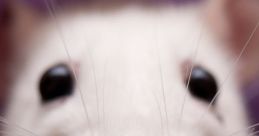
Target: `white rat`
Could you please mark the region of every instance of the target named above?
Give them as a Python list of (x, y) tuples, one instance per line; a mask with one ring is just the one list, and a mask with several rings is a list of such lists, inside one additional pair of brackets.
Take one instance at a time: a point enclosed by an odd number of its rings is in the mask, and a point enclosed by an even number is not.
[[(256, 67), (253, 61), (245, 63), (250, 71), (246, 73), (241, 73), (242, 65), (249, 56), (241, 57), (249, 51), (248, 43), (254, 43), (249, 36), (258, 34), (251, 28), (256, 28), (253, 20), (257, 15), (251, 17), (249, 24), (239, 25), (240, 29), (251, 30), (242, 34), (243, 38), (238, 42), (240, 46), (234, 46), (234, 39), (238, 37), (241, 33), (232, 33), (237, 24), (233, 23), (236, 18), (234, 13), (236, 4), (230, 4), (232, 0), (220, 0), (197, 6), (176, 7), (170, 4), (152, 5), (144, 5), (136, 3), (118, 3), (110, 1), (109, 3), (92, 3), (87, 6), (80, 6), (80, 8), (70, 9), (60, 12), (52, 7), (51, 2), (47, 1), (46, 5), (50, 11), (50, 17), (28, 25), (29, 19), (20, 11), (17, 15), (17, 24), (14, 28), (18, 38), (14, 40), (19, 52), (16, 58), (16, 64), (13, 68), (16, 75), (15, 81), (10, 88), (12, 93), (9, 102), (5, 121), (9, 124), (4, 131), (4, 135), (63, 136), (232, 136), (249, 136), (248, 121), (240, 92), (240, 82), (244, 83), (256, 71), (250, 67)], [(252, 1), (245, 4), (247, 11), (254, 10)], [(208, 15), (204, 19), (203, 15)]]

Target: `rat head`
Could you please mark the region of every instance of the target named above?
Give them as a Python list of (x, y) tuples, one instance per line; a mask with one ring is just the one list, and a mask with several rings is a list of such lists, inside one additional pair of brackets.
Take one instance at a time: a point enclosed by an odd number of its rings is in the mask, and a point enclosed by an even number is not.
[[(119, 136), (156, 136), (160, 135), (205, 136), (228, 136), (235, 132), (246, 128), (245, 112), (239, 95), (236, 76), (237, 68), (235, 55), (224, 45), (229, 44), (212, 33), (202, 17), (200, 7), (191, 7), (177, 8), (173, 6), (163, 5), (156, 7), (139, 6), (131, 4), (110, 9), (100, 5), (87, 8), (83, 10), (73, 10), (72, 14), (63, 12), (58, 13), (51, 11), (51, 19), (45, 19), (44, 24), (32, 30), (33, 36), (25, 36), (20, 44), (24, 44), (22, 50), (26, 50), (19, 59), (23, 64), (19, 63), (19, 70), (15, 67), (19, 73), (11, 87), (12, 93), (7, 114), (8, 121), (17, 124), (13, 127), (7, 126), (6, 133), (16, 135), (66, 136), (89, 136), (96, 135)], [(245, 136), (247, 132), (241, 132), (235, 135)], [(28, 27), (22, 26), (24, 30), (28, 33)], [(219, 15), (215, 13), (211, 15)]]

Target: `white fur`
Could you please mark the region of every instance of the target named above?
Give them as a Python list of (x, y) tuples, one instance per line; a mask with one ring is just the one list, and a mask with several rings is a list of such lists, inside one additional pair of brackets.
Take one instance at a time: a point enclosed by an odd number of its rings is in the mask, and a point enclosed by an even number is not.
[[(41, 136), (89, 136), (93, 135), (98, 136), (176, 136), (227, 136), (236, 131), (244, 129), (247, 125), (244, 111), (235, 80), (235, 76), (231, 75), (227, 81), (225, 81), (229, 72), (232, 71), (233, 60), (225, 49), (223, 43), (218, 42), (203, 23), (199, 10), (193, 7), (186, 9), (172, 7), (156, 8), (149, 8), (131, 6), (120, 9), (103, 12), (94, 11), (82, 12), (72, 15), (60, 16), (56, 19), (61, 29), (57, 29), (54, 23), (50, 23), (31, 43), (35, 49), (31, 50), (26, 58), (25, 67), (21, 67), (20, 73), (12, 88), (13, 95), (9, 105), (8, 120), (17, 124)], [(62, 40), (64, 40), (73, 62), (79, 64), (78, 77), (74, 95), (45, 105), (41, 103), (38, 89), (39, 81), (44, 71), (56, 64), (62, 62), (71, 63), (67, 54)], [(194, 59), (195, 64), (201, 65), (214, 75), (222, 92), (218, 97), (216, 105), (207, 111), (208, 104), (190, 95), (184, 83), (183, 63)], [(82, 90), (89, 117), (88, 124), (80, 97), (79, 90)], [(187, 94), (183, 112), (182, 119), (179, 119), (185, 94)], [(236, 136), (246, 136), (247, 132), (236, 134)], [(220, 115), (224, 121), (219, 121), (216, 114)], [(61, 30), (64, 39), (61, 39), (60, 34), (57, 30)], [(16, 132), (11, 127), (7, 132)], [(163, 89), (164, 87), (165, 100), (163, 100)], [(199, 118), (205, 113), (204, 119)], [(197, 45), (199, 49), (196, 56)], [(201, 41), (198, 40), (201, 34)]]

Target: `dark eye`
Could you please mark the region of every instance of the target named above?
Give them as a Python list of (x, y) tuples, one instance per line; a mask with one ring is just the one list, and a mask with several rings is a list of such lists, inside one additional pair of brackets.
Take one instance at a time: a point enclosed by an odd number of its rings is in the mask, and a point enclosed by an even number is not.
[(74, 78), (72, 73), (67, 65), (63, 64), (60, 64), (56, 65), (47, 70), (43, 75), (40, 81), (40, 85), (39, 90), (40, 88), (40, 94), (43, 102), (48, 102), (56, 99), (62, 97), (70, 95), (73, 93), (74, 82)]
[[(201, 67), (197, 66), (193, 68), (190, 78), (189, 85), (188, 90), (189, 88), (190, 93), (194, 96), (207, 102), (211, 102), (216, 94), (217, 94), (218, 89), (216, 81), (212, 74), (211, 74), (207, 71)], [(186, 81), (186, 84), (188, 84), (188, 78)]]

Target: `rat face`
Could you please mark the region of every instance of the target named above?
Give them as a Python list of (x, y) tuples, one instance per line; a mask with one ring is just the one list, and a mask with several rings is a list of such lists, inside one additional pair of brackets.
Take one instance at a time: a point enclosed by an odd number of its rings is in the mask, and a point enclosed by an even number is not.
[[(91, 12), (80, 12), (72, 15), (54, 17), (54, 22), (47, 25), (29, 44), (34, 46), (25, 57), (26, 65), (20, 68), (20, 73), (12, 87), (13, 93), (9, 105), (8, 120), (27, 130), (20, 132), (14, 127), (10, 127), (5, 131), (9, 134), (52, 136), (89, 136), (96, 135), (119, 136), (167, 136), (171, 135), (194, 136), (228, 136), (235, 132), (246, 128), (246, 121), (243, 108), (234, 74), (236, 69), (233, 59), (223, 47), (224, 42), (218, 42), (207, 28), (200, 17), (197, 9), (192, 7), (184, 11), (170, 7), (158, 8), (149, 8), (130, 6), (126, 8), (104, 12), (99, 11)], [(235, 135), (243, 136), (248, 134), (243, 131)]]

